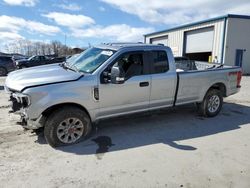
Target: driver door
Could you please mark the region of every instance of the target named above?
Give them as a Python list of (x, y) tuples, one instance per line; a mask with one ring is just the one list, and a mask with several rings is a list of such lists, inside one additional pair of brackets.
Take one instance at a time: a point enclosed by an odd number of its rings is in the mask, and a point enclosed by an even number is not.
[[(101, 83), (99, 87), (99, 110), (98, 117), (100, 118), (114, 116), (136, 112), (141, 111), (147, 110), (149, 107), (150, 90), (151, 80), (151, 76), (147, 73), (149, 73), (149, 68), (145, 52), (137, 52), (125, 53), (121, 55), (113, 62), (113, 66), (118, 66), (123, 68), (125, 73), (125, 82), (121, 84), (105, 83)], [(135, 63), (138, 65), (134, 66), (136, 70), (132, 70), (128, 68), (133, 65)], [(141, 64), (141, 73), (138, 69), (140, 62)], [(133, 56), (135, 58), (130, 58)], [(133, 61), (138, 61), (134, 63)]]

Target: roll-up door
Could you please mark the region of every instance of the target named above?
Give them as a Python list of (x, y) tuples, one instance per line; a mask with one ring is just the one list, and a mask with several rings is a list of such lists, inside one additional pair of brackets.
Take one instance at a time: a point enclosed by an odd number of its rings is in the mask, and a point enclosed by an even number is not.
[(212, 27), (208, 27), (210, 28), (206, 28), (190, 31), (186, 32), (185, 35), (186, 46), (185, 53), (193, 53), (208, 52), (212, 52), (213, 43), (214, 33), (214, 28)]
[(163, 36), (159, 37), (151, 38), (150, 41), (151, 44), (165, 44), (163, 45), (168, 46), (168, 36)]

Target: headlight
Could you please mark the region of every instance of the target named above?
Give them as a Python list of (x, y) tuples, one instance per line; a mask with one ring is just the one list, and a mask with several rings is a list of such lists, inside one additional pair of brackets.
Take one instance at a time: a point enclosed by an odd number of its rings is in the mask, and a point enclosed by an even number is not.
[(15, 61), (16, 66), (20, 65), (19, 64), (19, 62)]
[(30, 105), (31, 101), (30, 102), (30, 97), (28, 95), (20, 93), (14, 93), (13, 92), (12, 97), (16, 99), (18, 103), (22, 104), (23, 107), (26, 107)]

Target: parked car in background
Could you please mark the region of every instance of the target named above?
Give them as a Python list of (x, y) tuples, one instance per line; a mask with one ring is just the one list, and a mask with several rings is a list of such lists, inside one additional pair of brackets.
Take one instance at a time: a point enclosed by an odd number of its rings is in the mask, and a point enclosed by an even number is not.
[(28, 59), (29, 57), (22, 55), (12, 55), (12, 60), (15, 61), (24, 59)]
[(13, 61), (11, 56), (0, 56), (0, 76), (4, 76), (8, 74), (10, 72), (14, 70), (15, 70), (16, 67), (15, 66), (14, 61)]
[(65, 57), (55, 58), (49, 58), (46, 56), (39, 55), (35, 56), (31, 56), (30, 58), (26, 59), (16, 60), (15, 62), (17, 69), (21, 69), (24, 68), (37, 66), (49, 64), (55, 63), (59, 63), (65, 61)]
[(54, 57), (50, 59), (52, 63), (57, 63), (64, 62), (66, 59), (66, 57)]

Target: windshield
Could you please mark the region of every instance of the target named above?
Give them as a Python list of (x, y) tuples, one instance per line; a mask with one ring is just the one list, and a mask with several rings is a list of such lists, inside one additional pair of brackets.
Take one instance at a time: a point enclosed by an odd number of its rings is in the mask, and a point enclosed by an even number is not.
[(32, 60), (35, 56), (30, 56), (32, 57), (28, 58), (28, 60)]
[(82, 72), (91, 73), (94, 71), (108, 59), (114, 54), (114, 51), (105, 49), (102, 49), (93, 47), (91, 48), (90, 48), (81, 53), (78, 57), (67, 63), (69, 67), (73, 67), (78, 70), (76, 71)]
[(74, 61), (81, 55), (79, 54), (74, 54), (76, 55), (72, 55), (70, 58), (66, 59), (66, 60), (69, 66), (70, 65), (73, 63), (74, 63)]

